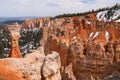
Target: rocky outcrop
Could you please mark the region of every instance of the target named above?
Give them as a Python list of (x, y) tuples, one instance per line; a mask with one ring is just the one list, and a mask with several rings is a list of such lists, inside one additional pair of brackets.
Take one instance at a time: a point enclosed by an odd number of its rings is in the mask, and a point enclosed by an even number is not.
[(45, 61), (44, 59), (44, 63), (42, 69), (42, 74), (45, 80), (61, 80), (61, 76), (60, 71), (61, 66), (60, 57), (58, 53), (56, 52), (52, 52), (52, 54), (46, 56)]
[(32, 28), (37, 27), (42, 28), (44, 26), (45, 27), (50, 25), (50, 22), (49, 22), (51, 18), (50, 17), (46, 17), (46, 18), (32, 19), (34, 20), (28, 19), (26, 19), (25, 22), (22, 23), (22, 28)]
[(112, 75), (105, 77), (106, 78), (102, 80), (120, 80), (120, 74), (118, 73), (113, 73)]
[[(21, 59), (16, 58), (12, 58), (0, 59), (0, 71), (3, 71), (1, 72), (0, 73), (0, 79), (11, 80), (41, 80), (45, 78), (45, 80), (61, 80), (60, 70), (61, 64), (59, 54), (57, 52), (53, 52), (50, 54), (46, 56), (45, 56), (44, 52), (43, 47), (42, 47), (38, 48), (38, 49), (31, 52), (31, 54), (26, 55), (25, 58), (19, 58)], [(3, 68), (2, 66), (4, 66), (4, 70)]]
[(114, 45), (115, 49), (115, 58), (116, 62), (120, 62), (120, 42), (116, 41), (118, 42), (115, 42), (115, 47)]
[(8, 28), (9, 33), (10, 31), (11, 42), (12, 40), (11, 44), (12, 42), (11, 46), (11, 50), (9, 56), (9, 57), (18, 58), (22, 58), (22, 55), (20, 51), (18, 42), (20, 37), (20, 34), (21, 26), (17, 24), (12, 24), (14, 25), (9, 25)]
[(61, 75), (62, 75), (62, 80), (76, 80), (76, 79), (73, 73), (72, 64), (70, 64), (67, 66), (66, 67), (63, 71)]

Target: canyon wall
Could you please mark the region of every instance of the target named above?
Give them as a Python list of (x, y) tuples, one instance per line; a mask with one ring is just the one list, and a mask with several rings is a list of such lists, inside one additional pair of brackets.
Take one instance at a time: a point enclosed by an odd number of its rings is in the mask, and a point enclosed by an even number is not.
[[(55, 18), (57, 19), (49, 18), (43, 18), (31, 20), (27, 20), (21, 25), (21, 29), (26, 28), (32, 28), (37, 27), (41, 28), (43, 32), (43, 36), (41, 42), (40, 40), (40, 44), (43, 48), (33, 52), (29, 54), (24, 58), (19, 58), (21, 59), (15, 58), (11, 58), (3, 59), (0, 60), (1, 67), (0, 68), (2, 71), (2, 66), (6, 66), (5, 69), (9, 72), (5, 71), (1, 72), (0, 75), (1, 79), (6, 79), (10, 80), (10, 76), (15, 74), (16, 75), (12, 77), (13, 79), (11, 80), (15, 80), (17, 78), (20, 80), (34, 80), (32, 79), (39, 80), (102, 80), (106, 77), (115, 73), (120, 73), (120, 67), (119, 69), (120, 61), (120, 29), (119, 27), (120, 23), (118, 22), (110, 22), (98, 21), (96, 17), (96, 14), (91, 14), (84, 16), (80, 16), (65, 18)], [(13, 52), (11, 53), (10, 52), (10, 57), (12, 57), (11, 55), (15, 54), (16, 56), (14, 57), (19, 57), (18, 55), (22, 53), (19, 52), (19, 47), (18, 43), (19, 35), (18, 31), (14, 30), (15, 34), (11, 34), (12, 40), (13, 45), (17, 46), (17, 49), (13, 47), (12, 48)], [(8, 78), (5, 77), (8, 76)], [(43, 50), (44, 47), (44, 52)], [(13, 50), (18, 50), (16, 51)], [(52, 51), (57, 51), (55, 52)]]
[[(120, 72), (120, 68), (115, 64), (120, 64), (119, 58), (120, 56), (120, 38), (119, 25), (120, 23), (113, 22), (109, 22), (99, 21), (96, 19), (95, 14), (90, 14), (86, 16), (89, 18), (83, 17), (79, 17), (65, 18), (55, 19), (50, 21), (50, 26), (43, 28), (43, 32), (44, 38), (43, 36), (45, 51), (46, 54), (50, 54), (51, 51), (55, 51), (59, 52), (61, 58), (61, 62), (62, 66), (61, 66), (63, 79), (74, 80), (74, 79), (79, 80), (99, 80), (104, 78), (105, 77), (114, 73), (118, 73)], [(71, 70), (69, 70), (72, 75), (70, 78), (69, 74), (70, 75), (69, 73), (65, 74), (63, 73), (66, 73), (66, 69), (71, 63), (72, 67), (68, 68)]]

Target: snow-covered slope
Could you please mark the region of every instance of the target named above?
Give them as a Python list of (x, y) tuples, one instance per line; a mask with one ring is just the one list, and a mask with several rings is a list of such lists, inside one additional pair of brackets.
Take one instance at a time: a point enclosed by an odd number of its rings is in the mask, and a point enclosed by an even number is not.
[(118, 20), (120, 16), (120, 9), (116, 9), (118, 10), (109, 10), (103, 11), (98, 13), (97, 16), (96, 16), (99, 21), (104, 20), (105, 22), (109, 22), (113, 20), (117, 21), (115, 22), (120, 22), (120, 20)]

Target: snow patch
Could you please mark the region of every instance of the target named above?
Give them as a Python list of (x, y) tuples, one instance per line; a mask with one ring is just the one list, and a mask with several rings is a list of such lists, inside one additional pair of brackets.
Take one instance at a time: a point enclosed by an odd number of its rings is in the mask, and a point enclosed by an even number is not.
[(99, 12), (96, 17), (97, 17), (97, 18), (99, 21), (104, 20), (106, 22), (107, 21), (105, 15), (107, 12), (108, 11), (102, 11), (104, 12)]
[(119, 10), (115, 11), (115, 12), (112, 18), (113, 20), (118, 18), (120, 15), (120, 10)]
[(97, 31), (93, 37), (94, 38), (98, 37), (100, 34), (101, 33)]
[(114, 22), (120, 22), (120, 19), (119, 19)]
[(93, 36), (94, 32), (91, 32), (88, 39), (89, 39)]
[(106, 36), (107, 42), (108, 42), (110, 38), (110, 34), (107, 30), (105, 33), (105, 38)]
[(73, 40), (77, 38), (75, 35), (72, 39)]
[(96, 16), (99, 21), (104, 20), (105, 22), (109, 22), (116, 19), (120, 16), (120, 9), (118, 10), (112, 10), (113, 15), (110, 16), (108, 20), (106, 16), (107, 14), (108, 16), (108, 11), (106, 11), (98, 12)]
[(92, 23), (89, 21), (85, 22), (89, 25)]

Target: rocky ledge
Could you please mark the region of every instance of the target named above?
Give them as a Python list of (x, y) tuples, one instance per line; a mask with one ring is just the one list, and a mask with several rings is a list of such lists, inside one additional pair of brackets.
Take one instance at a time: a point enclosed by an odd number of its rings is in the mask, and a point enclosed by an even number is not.
[(61, 64), (60, 57), (58, 53), (57, 52), (53, 52), (50, 54), (46, 56), (45, 55), (43, 48), (44, 47), (42, 47), (38, 48), (39, 49), (33, 51), (29, 54), (24, 57), (26, 58), (12, 58), (0, 59), (0, 79), (3, 80), (61, 80), (60, 70)]

